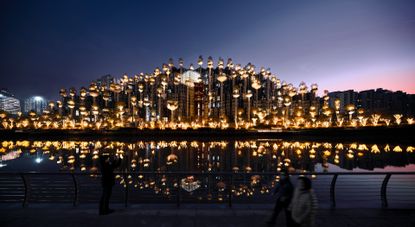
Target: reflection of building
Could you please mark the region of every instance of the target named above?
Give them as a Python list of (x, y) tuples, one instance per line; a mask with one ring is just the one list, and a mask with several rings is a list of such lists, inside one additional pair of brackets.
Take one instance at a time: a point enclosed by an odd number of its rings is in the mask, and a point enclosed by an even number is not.
[[(64, 168), (70, 167), (74, 169), (81, 166), (85, 166), (96, 170), (98, 162), (98, 156), (96, 152), (103, 152), (114, 154), (123, 149), (127, 158), (124, 167), (126, 171), (149, 171), (158, 170), (172, 172), (228, 172), (274, 172), (286, 168), (292, 168), (301, 173), (305, 171), (314, 172), (319, 172), (318, 163), (322, 166), (324, 171), (332, 171), (330, 164), (337, 166), (343, 169), (352, 170), (356, 168), (368, 170), (374, 170), (374, 168), (385, 168), (386, 166), (405, 167), (410, 164), (415, 164), (415, 153), (409, 152), (415, 147), (407, 145), (359, 144), (358, 149), (352, 148), (357, 144), (341, 143), (329, 143), (311, 142), (263, 140), (239, 141), (145, 141), (120, 143), (115, 141), (107, 141), (100, 143), (89, 141), (80, 142), (70, 141), (52, 141), (50, 146), (39, 147), (39, 143), (44, 145), (45, 141), (37, 141), (25, 143), (10, 143), (6, 141), (0, 141), (0, 149), (5, 152), (0, 157), (1, 162), (14, 159), (20, 156), (22, 152), (29, 152), (36, 147), (38, 154), (59, 156), (56, 162)], [(84, 158), (76, 157), (78, 155), (84, 155)], [(306, 146), (312, 147), (312, 149), (306, 148)], [(83, 152), (77, 153), (78, 149)]]
[(39, 96), (32, 96), (24, 101), (24, 113), (27, 113), (32, 110), (39, 114), (40, 114), (44, 111), (43, 110), (47, 108), (47, 102), (43, 97)]
[(2, 110), (8, 113), (13, 114), (19, 114), (17, 113), (21, 111), (20, 101), (17, 99), (12, 94), (5, 90), (0, 90), (0, 110)]

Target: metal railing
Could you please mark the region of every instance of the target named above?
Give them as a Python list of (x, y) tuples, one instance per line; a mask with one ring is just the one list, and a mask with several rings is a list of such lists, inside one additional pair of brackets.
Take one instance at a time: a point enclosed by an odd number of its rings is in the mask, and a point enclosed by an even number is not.
[[(212, 203), (226, 203), (230, 208), (234, 204), (243, 203), (270, 204), (274, 202), (271, 195), (277, 173), (252, 172), (248, 173), (218, 172), (201, 173), (197, 172), (119, 172), (124, 184), (115, 184), (112, 202), (122, 202), (126, 207), (130, 204), (139, 203), (173, 203), (179, 206), (183, 203), (191, 202)], [(415, 207), (415, 172), (336, 172), (334, 173), (295, 173), (290, 175), (313, 175), (313, 187), (321, 204), (326, 204), (333, 209), (339, 205), (357, 206), (361, 204), (388, 208), (391, 202), (395, 207)], [(0, 202), (21, 202), (24, 208), (31, 202), (71, 202), (75, 207), (81, 202), (98, 202), (101, 191), (101, 185), (100, 176), (87, 173), (50, 173), (28, 172), (0, 172)], [(182, 179), (188, 176), (193, 176), (198, 182), (199, 188), (189, 192), (181, 187)], [(297, 177), (292, 177), (294, 184)]]

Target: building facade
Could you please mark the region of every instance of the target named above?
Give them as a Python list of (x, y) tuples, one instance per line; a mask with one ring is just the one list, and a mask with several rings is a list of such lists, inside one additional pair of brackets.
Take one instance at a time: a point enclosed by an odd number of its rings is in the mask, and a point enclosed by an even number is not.
[(344, 113), (344, 106), (348, 104), (353, 104), (357, 108), (363, 108), (367, 114), (380, 113), (387, 115), (392, 115), (398, 113), (404, 114), (408, 116), (415, 116), (415, 95), (406, 93), (401, 91), (394, 92), (380, 88), (376, 89), (372, 89), (358, 92), (352, 90), (331, 92), (329, 95), (330, 99), (329, 104), (331, 108), (334, 108), (334, 100), (339, 99), (341, 103), (341, 107), (340, 111)]
[(0, 89), (0, 110), (2, 110), (10, 114), (18, 114), (21, 110), (20, 100), (14, 97), (14, 95), (10, 93), (6, 90), (2, 89), (1, 91)]
[(38, 114), (41, 114), (47, 107), (47, 100), (40, 96), (34, 96), (27, 98), (24, 102), (24, 113), (26, 114), (31, 111), (33, 110), (34, 111)]

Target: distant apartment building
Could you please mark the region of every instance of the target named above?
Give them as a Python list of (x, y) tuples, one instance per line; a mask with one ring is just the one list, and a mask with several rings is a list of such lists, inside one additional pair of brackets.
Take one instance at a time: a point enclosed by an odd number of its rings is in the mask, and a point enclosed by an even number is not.
[(399, 91), (394, 92), (387, 90), (381, 89), (371, 90), (366, 90), (359, 93), (358, 105), (366, 110), (367, 113), (379, 113), (390, 114), (401, 113), (407, 115), (412, 115), (415, 113), (414, 106), (414, 99), (415, 95), (406, 94), (405, 92)]
[(47, 100), (44, 98), (40, 96), (34, 96), (27, 98), (24, 102), (24, 113), (27, 113), (33, 110), (34, 111), (39, 114), (40, 114), (44, 111), (43, 110), (47, 108)]
[(331, 92), (328, 94), (330, 98), (329, 101), (329, 106), (332, 108), (334, 108), (334, 103), (335, 99), (339, 99), (341, 104), (340, 107), (340, 112), (343, 113), (344, 111), (344, 107), (349, 104), (352, 104), (357, 105), (358, 97), (358, 92), (356, 92), (353, 90), (347, 90), (345, 91), (339, 91)]
[(19, 99), (15, 98), (13, 94), (4, 89), (1, 89), (0, 92), (0, 110), (2, 110), (10, 114), (18, 114), (21, 110), (20, 102)]
[[(411, 116), (415, 116), (415, 95), (406, 93), (401, 91), (394, 92), (380, 88), (377, 89), (365, 90), (364, 91), (356, 92), (352, 90), (342, 91), (338, 91), (329, 93), (330, 101), (329, 103), (330, 107), (334, 108), (334, 101), (336, 98), (340, 99), (342, 109), (346, 104), (354, 104), (358, 108), (363, 108), (367, 114), (378, 113), (389, 115), (400, 113)], [(340, 110), (343, 112), (343, 109)]]
[(109, 88), (111, 83), (115, 82), (114, 81), (114, 77), (109, 74), (108, 74), (106, 75), (105, 75), (97, 79), (96, 82), (97, 86), (102, 87), (104, 87)]

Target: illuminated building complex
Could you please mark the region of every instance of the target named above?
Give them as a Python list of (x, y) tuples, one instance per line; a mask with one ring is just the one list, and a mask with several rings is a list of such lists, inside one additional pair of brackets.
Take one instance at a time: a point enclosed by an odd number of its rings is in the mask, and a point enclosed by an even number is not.
[(313, 83), (309, 88), (304, 82), (297, 87), (281, 80), (268, 69), (255, 67), (251, 62), (245, 66), (233, 63), (232, 59), (228, 59), (226, 63), (223, 59), (219, 58), (218, 63), (214, 64), (213, 59), (209, 57), (206, 64), (200, 56), (195, 67), (191, 64), (185, 69), (183, 60), (179, 59), (178, 65), (174, 64), (172, 59), (160, 68), (156, 68), (153, 73), (141, 73), (133, 76), (123, 75), (121, 79), (114, 79), (109, 75), (91, 83), (87, 88), (83, 87), (78, 91), (74, 88), (60, 90), (61, 99), (55, 102), (49, 102), (48, 107), (41, 115), (31, 110), (26, 118), (22, 116), (15, 120), (10, 121), (5, 114), (1, 114), (3, 128), (45, 128), (68, 129), (102, 129), (135, 128), (141, 129), (150, 128), (166, 129), (211, 128), (223, 129), (230, 128), (241, 129), (264, 128), (286, 128), (351, 127), (366, 126), (412, 124), (413, 120), (412, 116), (395, 113), (385, 116), (380, 113), (374, 113), (366, 114), (364, 109), (351, 102), (345, 103), (354, 97), (334, 98), (326, 90), (321, 100), (317, 95), (318, 85)]

